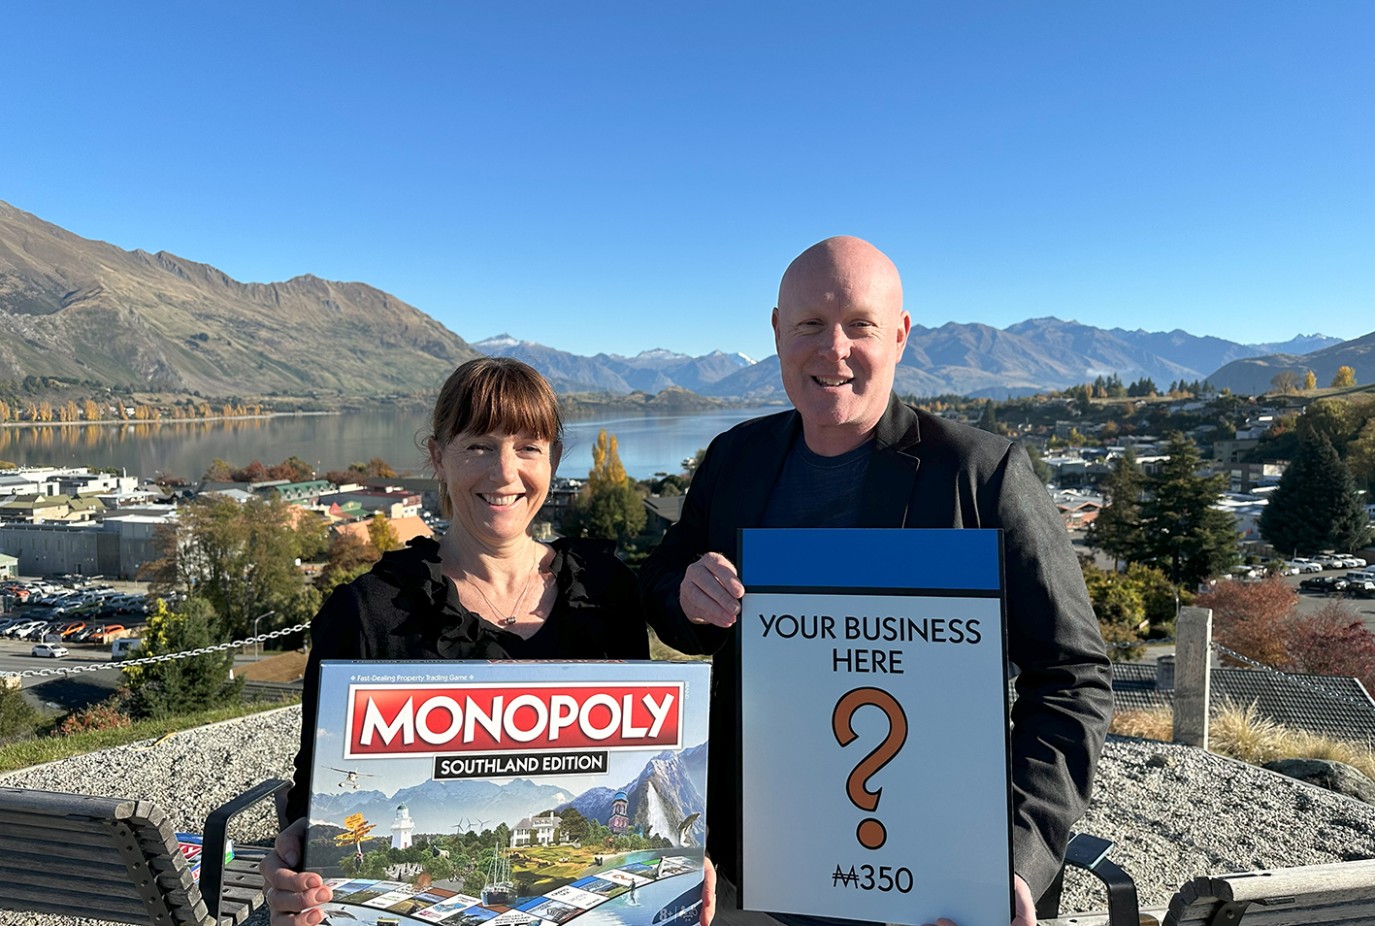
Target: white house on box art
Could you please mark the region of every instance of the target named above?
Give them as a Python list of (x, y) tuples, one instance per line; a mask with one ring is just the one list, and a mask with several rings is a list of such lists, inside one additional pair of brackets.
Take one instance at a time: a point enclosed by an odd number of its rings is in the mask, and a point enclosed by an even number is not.
[(512, 846), (543, 845), (553, 844), (556, 829), (561, 825), (561, 817), (552, 814), (547, 816), (530, 818), (524, 818), (518, 822), (512, 831)]

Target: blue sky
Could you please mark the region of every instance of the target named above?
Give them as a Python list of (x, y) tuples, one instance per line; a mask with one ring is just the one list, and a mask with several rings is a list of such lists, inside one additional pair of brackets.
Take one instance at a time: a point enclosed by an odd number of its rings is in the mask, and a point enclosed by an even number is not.
[(901, 268), (915, 323), (980, 322), (1000, 327), (1047, 314), (1105, 327), (1187, 330), (1252, 343), (1316, 332), (1349, 339), (1375, 329), (1375, 181), (1372, 170), (1375, 8), (1367, 1), (1170, 3), (793, 3), (25, 4), (7, 9), (0, 43), (6, 86), (0, 153), (0, 198), (83, 236), (212, 263), (241, 281), (274, 281), (300, 274), (367, 282), (406, 300), (470, 341), (503, 332), (581, 353), (725, 349), (762, 357), (774, 350), (767, 320), (781, 270), (800, 249), (829, 234), (860, 234), (888, 252)]

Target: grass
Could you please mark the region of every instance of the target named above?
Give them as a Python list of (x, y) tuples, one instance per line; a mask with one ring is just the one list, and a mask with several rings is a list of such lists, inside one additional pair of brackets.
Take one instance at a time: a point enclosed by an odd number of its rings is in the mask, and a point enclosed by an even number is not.
[(143, 740), (155, 738), (221, 721), (233, 719), (289, 705), (291, 701), (255, 701), (235, 703), (199, 713), (166, 718), (135, 721), (129, 728), (84, 731), (66, 736), (45, 736), (17, 741), (0, 746), (0, 773), (7, 772)]
[[(1243, 706), (1229, 702), (1211, 715), (1209, 725), (1209, 749), (1215, 753), (1257, 765), (1284, 758), (1307, 758), (1337, 761), (1351, 766), (1375, 781), (1375, 746), (1325, 737), (1305, 731), (1287, 728), (1260, 714), (1253, 703)], [(1134, 737), (1168, 742), (1172, 740), (1173, 713), (1166, 706), (1149, 710), (1127, 711), (1114, 715), (1110, 732)]]

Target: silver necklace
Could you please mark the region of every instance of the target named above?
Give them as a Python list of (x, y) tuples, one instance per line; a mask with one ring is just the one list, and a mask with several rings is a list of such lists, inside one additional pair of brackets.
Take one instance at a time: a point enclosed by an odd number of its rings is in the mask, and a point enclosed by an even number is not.
[[(510, 609), (510, 613), (496, 619), (502, 626), (510, 626), (516, 623), (520, 605), (529, 589), (534, 577), (537, 573), (540, 559), (539, 551), (536, 547), (536, 555), (529, 574), (519, 594)], [(475, 588), (495, 616), (501, 614), (501, 611), (491, 600), (477, 583), (475, 576), (469, 575), (470, 584)]]

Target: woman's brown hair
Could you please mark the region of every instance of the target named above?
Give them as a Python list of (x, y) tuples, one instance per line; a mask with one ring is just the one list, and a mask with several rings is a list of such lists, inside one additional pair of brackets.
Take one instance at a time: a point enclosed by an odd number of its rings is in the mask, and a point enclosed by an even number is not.
[[(530, 434), (550, 442), (555, 462), (561, 449), (563, 423), (555, 393), (543, 376), (528, 364), (513, 358), (482, 357), (462, 364), (449, 377), (440, 390), (432, 415), (431, 437), (441, 449), (460, 433)], [(447, 492), (441, 484), (440, 499), (443, 516), (452, 516)]]

